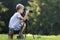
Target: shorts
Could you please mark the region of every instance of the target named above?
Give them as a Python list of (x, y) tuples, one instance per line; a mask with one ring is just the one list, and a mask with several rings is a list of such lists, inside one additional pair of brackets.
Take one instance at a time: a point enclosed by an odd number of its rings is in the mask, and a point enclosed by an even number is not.
[(20, 29), (24, 26), (20, 24), (21, 25), (15, 26), (12, 28), (13, 27), (9, 27), (9, 31), (10, 30), (13, 31), (11, 30), (17, 31), (22, 30)]

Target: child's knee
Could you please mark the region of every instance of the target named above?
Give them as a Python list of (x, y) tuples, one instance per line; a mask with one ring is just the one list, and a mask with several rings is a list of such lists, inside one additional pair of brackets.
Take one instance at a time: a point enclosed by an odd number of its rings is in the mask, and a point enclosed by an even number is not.
[(26, 27), (26, 23), (24, 23), (24, 27)]

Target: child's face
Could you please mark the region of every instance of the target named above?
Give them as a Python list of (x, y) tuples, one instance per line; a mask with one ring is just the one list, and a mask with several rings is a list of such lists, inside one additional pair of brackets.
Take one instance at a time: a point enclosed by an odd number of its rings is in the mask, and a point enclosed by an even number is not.
[(20, 11), (18, 12), (23, 13), (24, 12), (24, 8), (22, 8), (18, 10)]

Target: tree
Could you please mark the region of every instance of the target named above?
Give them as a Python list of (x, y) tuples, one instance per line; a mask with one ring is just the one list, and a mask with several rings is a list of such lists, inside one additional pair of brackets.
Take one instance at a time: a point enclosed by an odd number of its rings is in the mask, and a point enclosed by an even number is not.
[(5, 26), (5, 22), (3, 20), (3, 15), (1, 15), (9, 9), (5, 7), (1, 1), (0, 3), (0, 32), (1, 32), (3, 27)]

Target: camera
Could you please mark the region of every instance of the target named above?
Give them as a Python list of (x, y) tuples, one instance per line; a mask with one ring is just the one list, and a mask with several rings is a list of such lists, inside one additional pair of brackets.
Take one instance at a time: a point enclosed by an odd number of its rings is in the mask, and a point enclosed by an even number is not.
[(33, 10), (31, 9), (24, 8), (24, 10), (23, 14), (21, 14), (24, 18), (26, 11), (29, 11), (29, 13), (33, 13)]
[(33, 13), (33, 10), (24, 8), (24, 12), (25, 12), (29, 10), (29, 13)]

